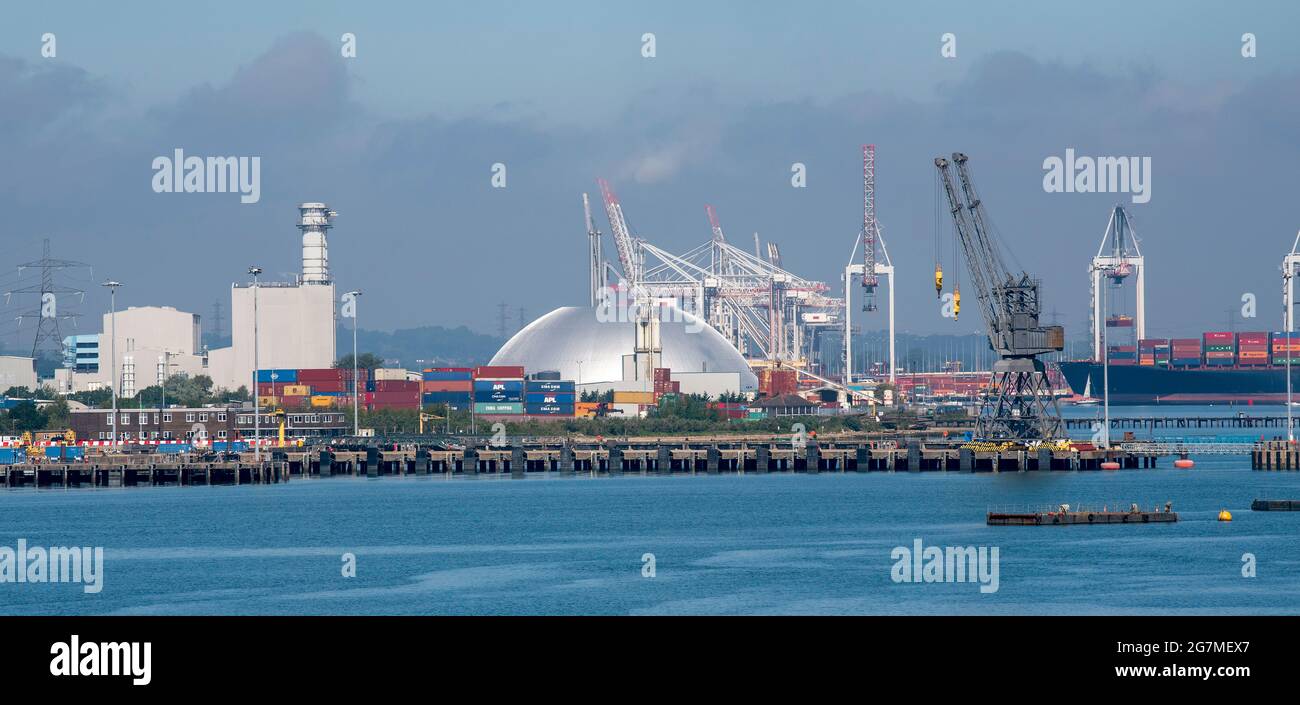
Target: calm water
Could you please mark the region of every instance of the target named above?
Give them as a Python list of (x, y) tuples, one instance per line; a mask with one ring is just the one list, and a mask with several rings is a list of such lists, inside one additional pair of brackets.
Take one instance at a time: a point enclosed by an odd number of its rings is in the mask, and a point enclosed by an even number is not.
[[(1192, 470), (1139, 471), (982, 475), (929, 473), (732, 476), (443, 480), (422, 478), (296, 480), (280, 486), (0, 492), (0, 545), (100, 545), (106, 548), (104, 589), (88, 596), (76, 585), (0, 584), (0, 614), (603, 614), (1300, 613), (1300, 513), (1250, 512), (1254, 497), (1300, 498), (1300, 473), (1251, 472), (1246, 458), (1203, 458)], [(976, 584), (898, 584), (890, 580), (891, 550), (920, 538), (927, 545), (1000, 547), (1000, 590), (981, 595)], [(1149, 507), (1172, 500), (1183, 521), (1172, 525), (1065, 527), (986, 527), (983, 514), (992, 504), (1131, 503)], [(356, 554), (357, 577), (341, 577), (341, 554)], [(1241, 577), (1242, 554), (1256, 556), (1257, 578)], [(641, 577), (644, 553), (655, 555), (656, 577)], [(1234, 513), (1231, 524), (1214, 520), (1223, 507)]]

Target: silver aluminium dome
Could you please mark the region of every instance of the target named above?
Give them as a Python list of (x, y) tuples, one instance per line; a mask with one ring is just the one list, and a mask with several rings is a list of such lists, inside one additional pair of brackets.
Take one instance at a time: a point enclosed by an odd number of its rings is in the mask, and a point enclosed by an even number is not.
[[(598, 320), (597, 309), (588, 307), (560, 307), (537, 319), (513, 336), (491, 360), (490, 365), (523, 365), (528, 373), (558, 370), (563, 378), (583, 383), (614, 382), (622, 380), (622, 357), (634, 353), (635, 322), (628, 320)], [(693, 315), (673, 308), (668, 315), (661, 316), (660, 333), (662, 360), (655, 363), (676, 372), (740, 372), (741, 391), (757, 390), (757, 378), (741, 354), (714, 329)]]

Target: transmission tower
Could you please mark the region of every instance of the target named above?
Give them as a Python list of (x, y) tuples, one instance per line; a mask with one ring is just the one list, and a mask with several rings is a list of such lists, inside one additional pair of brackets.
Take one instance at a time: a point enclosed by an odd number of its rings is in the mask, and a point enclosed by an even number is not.
[(503, 302), (498, 304), (498, 319), (499, 335), (502, 339), (506, 339), (507, 327), (507, 304)]
[(84, 290), (58, 285), (55, 280), (55, 273), (62, 270), (84, 267), (90, 270), (90, 265), (76, 261), (51, 258), (50, 240), (46, 237), (43, 241), (43, 251), (41, 259), (19, 264), (17, 268), (20, 280), (24, 269), (40, 269), (41, 283), (19, 288), (5, 292), (6, 306), (14, 296), (35, 295), (39, 303), (36, 308), (19, 312), (17, 319), (20, 328), (24, 318), (36, 318), (38, 322), (33, 342), (31, 357), (35, 357), (43, 341), (53, 341), (56, 352), (62, 353), (62, 336), (59, 324), (60, 319), (72, 321), (74, 329), (78, 313), (62, 313), (59, 308), (59, 298), (64, 295), (76, 295), (79, 302), (84, 300)]

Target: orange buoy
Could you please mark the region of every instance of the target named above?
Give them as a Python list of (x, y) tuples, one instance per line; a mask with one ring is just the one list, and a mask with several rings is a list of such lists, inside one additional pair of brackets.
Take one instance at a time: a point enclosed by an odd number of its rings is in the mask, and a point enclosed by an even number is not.
[(1174, 461), (1174, 467), (1181, 469), (1189, 469), (1194, 466), (1194, 462), (1190, 459), (1185, 458), (1181, 458)]
[(1105, 461), (1100, 464), (1101, 470), (1119, 470), (1121, 465), (1117, 462), (1111, 461)]

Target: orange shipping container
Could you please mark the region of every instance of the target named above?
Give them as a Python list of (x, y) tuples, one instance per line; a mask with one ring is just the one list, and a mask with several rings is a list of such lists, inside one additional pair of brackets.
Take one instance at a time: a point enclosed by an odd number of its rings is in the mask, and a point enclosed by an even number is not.
[(615, 391), (613, 401), (618, 404), (654, 404), (654, 392), (650, 391)]

